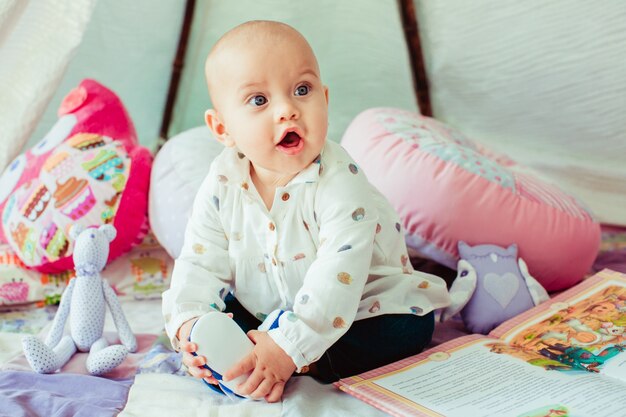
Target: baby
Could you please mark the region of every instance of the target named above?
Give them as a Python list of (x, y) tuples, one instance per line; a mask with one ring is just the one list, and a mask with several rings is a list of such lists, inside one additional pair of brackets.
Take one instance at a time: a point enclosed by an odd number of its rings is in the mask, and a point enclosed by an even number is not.
[[(216, 384), (202, 356), (192, 356), (198, 346), (186, 341), (196, 318), (212, 310), (229, 312), (255, 345), (254, 350), (224, 375), (225, 381), (250, 372), (250, 377), (238, 387), (237, 393), (274, 402), (280, 400), (286, 381), (295, 373), (307, 373), (327, 383), (419, 353), (430, 341), (434, 328), (433, 310), (448, 305), (449, 297), (443, 279), (412, 270), (398, 217), (385, 198), (368, 183), (366, 177), (340, 145), (327, 140), (329, 88), (322, 84), (317, 59), (304, 37), (289, 25), (267, 21), (250, 21), (228, 31), (212, 49), (206, 61), (206, 80), (214, 108), (205, 112), (206, 123), (225, 148), (214, 161), (196, 197), (182, 252), (176, 261), (170, 289), (163, 294), (163, 310), (168, 334), (174, 346), (184, 352), (183, 360), (192, 375)], [(283, 310), (276, 328), (265, 332), (256, 328), (275, 310)]]

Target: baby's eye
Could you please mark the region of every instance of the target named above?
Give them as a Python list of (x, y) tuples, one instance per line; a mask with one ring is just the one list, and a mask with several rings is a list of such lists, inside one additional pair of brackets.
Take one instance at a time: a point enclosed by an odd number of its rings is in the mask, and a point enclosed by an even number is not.
[(267, 103), (267, 98), (262, 95), (254, 95), (248, 102), (248, 103), (254, 106), (261, 106)]
[(307, 95), (310, 91), (310, 87), (306, 85), (301, 85), (296, 88), (295, 93), (296, 96), (302, 96)]

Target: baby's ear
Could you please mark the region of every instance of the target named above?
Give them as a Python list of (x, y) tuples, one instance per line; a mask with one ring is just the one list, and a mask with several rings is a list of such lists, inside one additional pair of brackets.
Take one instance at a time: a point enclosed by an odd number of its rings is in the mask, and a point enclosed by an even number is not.
[(99, 227), (98, 230), (104, 234), (107, 238), (108, 241), (110, 242), (115, 239), (117, 232), (114, 226), (110, 224), (106, 224)]
[(210, 129), (217, 140), (225, 146), (230, 147), (234, 146), (234, 141), (230, 137), (226, 130), (226, 127), (222, 120), (221, 116), (215, 109), (210, 109), (205, 112), (205, 121), (207, 125)]
[(77, 239), (81, 232), (85, 230), (85, 228), (83, 225), (77, 224), (73, 224), (75, 225), (72, 225), (69, 231), (69, 234), (72, 239), (75, 240)]

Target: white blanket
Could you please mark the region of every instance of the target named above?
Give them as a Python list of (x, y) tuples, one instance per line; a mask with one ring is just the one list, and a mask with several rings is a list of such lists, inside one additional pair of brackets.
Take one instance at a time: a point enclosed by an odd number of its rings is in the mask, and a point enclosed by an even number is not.
[(297, 417), (306, 416), (335, 417), (352, 416), (373, 417), (386, 416), (383, 412), (340, 391), (332, 385), (323, 385), (308, 377), (294, 377), (287, 384), (282, 402), (271, 404), (262, 401), (240, 400), (233, 402), (224, 396), (209, 389), (201, 382), (193, 378), (167, 374), (138, 374), (130, 391), (127, 404), (120, 417), (141, 417), (145, 416), (160, 417), (184, 416), (189, 417), (215, 417), (219, 416), (236, 417)]
[[(299, 417), (303, 416), (340, 417), (348, 416), (377, 417), (386, 415), (377, 409), (342, 392), (332, 385), (322, 384), (308, 376), (294, 377), (288, 382), (281, 403), (269, 404), (263, 401), (237, 400), (233, 402), (228, 398), (209, 389), (200, 381), (192, 377), (168, 374), (150, 373), (137, 374), (129, 393), (128, 401), (120, 417), (172, 417), (176, 416), (195, 417), (266, 417)], [(163, 325), (160, 309), (160, 300), (124, 302), (123, 307), (132, 329), (136, 333), (160, 333)], [(114, 331), (113, 322), (107, 321), (106, 330)]]

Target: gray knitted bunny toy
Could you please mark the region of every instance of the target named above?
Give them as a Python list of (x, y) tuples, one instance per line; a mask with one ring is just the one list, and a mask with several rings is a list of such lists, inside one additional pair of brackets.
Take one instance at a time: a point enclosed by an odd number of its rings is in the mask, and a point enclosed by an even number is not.
[[(89, 352), (86, 367), (89, 373), (95, 375), (103, 374), (117, 367), (125, 358), (129, 352), (135, 352), (137, 348), (136, 339), (131, 330), (115, 293), (106, 280), (101, 279), (100, 272), (106, 264), (109, 252), (109, 243), (116, 237), (116, 229), (111, 225), (103, 225), (97, 228), (85, 228), (76, 224), (70, 231), (70, 237), (75, 239), (73, 258), (76, 272), (76, 277), (70, 281), (62, 296), (60, 305), (44, 343), (34, 336), (28, 336), (22, 339), (24, 353), (31, 367), (38, 373), (52, 373), (59, 369), (73, 356), (76, 351)], [(122, 344), (109, 345), (103, 334), (106, 309), (107, 304), (109, 307)], [(70, 314), (70, 334), (63, 336), (65, 324)]]

